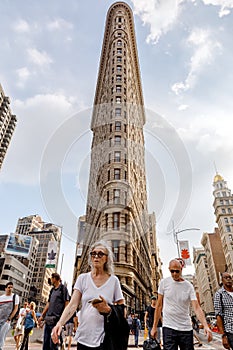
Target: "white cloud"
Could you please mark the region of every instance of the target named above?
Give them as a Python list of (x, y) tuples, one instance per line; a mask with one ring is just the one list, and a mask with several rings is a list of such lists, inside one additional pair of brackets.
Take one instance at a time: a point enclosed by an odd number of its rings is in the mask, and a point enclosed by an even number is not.
[(51, 136), (58, 127), (72, 115), (76, 112), (74, 105), (78, 105), (76, 97), (75, 103), (73, 97), (67, 97), (64, 95), (58, 93), (58, 94), (37, 95), (24, 101), (20, 100), (12, 101), (12, 110), (17, 117), (18, 122), (14, 133), (1, 176), (3, 182), (12, 182), (29, 185), (33, 185), (38, 182), (40, 170), (40, 162), (43, 151)]
[(202, 0), (205, 5), (209, 5), (218, 6), (220, 7), (219, 13), (219, 17), (222, 17), (226, 15), (230, 14), (231, 10), (232, 8), (233, 10), (233, 0)]
[(49, 64), (53, 62), (52, 58), (44, 51), (40, 51), (34, 48), (31, 48), (27, 50), (29, 57), (30, 61), (39, 66), (49, 65)]
[(24, 87), (25, 82), (27, 81), (30, 75), (30, 73), (27, 67), (24, 67), (16, 70), (16, 75), (17, 73), (18, 79), (17, 86), (22, 87)]
[(140, 16), (144, 24), (145, 25), (149, 25), (150, 29), (150, 33), (147, 39), (147, 43), (157, 43), (162, 34), (166, 33), (172, 27), (176, 20), (179, 14), (183, 0), (176, 0), (178, 1), (170, 0), (163, 1), (155, 0), (132, 0), (134, 7), (134, 13)]
[(55, 30), (71, 29), (73, 26), (73, 24), (69, 22), (68, 22), (61, 18), (58, 18), (48, 23), (47, 28), (52, 31)]
[(189, 106), (185, 104), (181, 104), (183, 105), (179, 105), (178, 108), (179, 111), (183, 111), (189, 108)]
[(30, 27), (27, 21), (26, 21), (22, 19), (18, 20), (14, 25), (14, 29), (16, 32), (21, 33), (29, 32), (30, 28)]
[(195, 144), (198, 151), (205, 156), (215, 153), (223, 156), (231, 153), (233, 144), (232, 139), (232, 132), (233, 122), (230, 113), (226, 110), (214, 109), (209, 106), (208, 111), (204, 111), (203, 115), (194, 115), (190, 120), (186, 118), (186, 125), (182, 121), (182, 126), (178, 127), (177, 129), (182, 138), (186, 142), (190, 142)]
[(217, 42), (215, 38), (212, 38), (212, 34), (210, 31), (199, 28), (193, 30), (187, 40), (187, 45), (193, 46), (194, 52), (190, 60), (189, 65), (189, 70), (188, 74), (186, 78), (183, 82), (178, 82), (172, 85), (171, 89), (177, 96), (181, 92), (186, 91), (194, 87), (200, 74), (206, 66), (211, 64), (214, 60), (216, 53), (220, 53), (221, 46), (219, 42)]

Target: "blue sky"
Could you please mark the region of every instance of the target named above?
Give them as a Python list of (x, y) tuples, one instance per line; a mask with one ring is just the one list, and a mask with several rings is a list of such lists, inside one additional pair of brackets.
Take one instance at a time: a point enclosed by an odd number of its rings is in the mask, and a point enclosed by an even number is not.
[[(85, 209), (91, 141), (90, 122), (107, 10), (113, 1), (94, 0), (43, 1), (29, 1), (3, 0), (1, 4), (0, 21), (0, 81), (6, 94), (11, 100), (11, 111), (17, 115), (18, 123), (0, 175), (0, 189), (1, 207), (0, 233), (15, 231), (17, 218), (38, 213), (45, 220), (63, 226), (64, 237), (62, 248), (64, 254), (63, 277), (70, 280), (76, 235), (76, 218), (85, 213)], [(169, 260), (177, 255), (171, 232), (172, 220), (177, 230), (194, 227), (201, 230), (183, 233), (178, 238), (190, 240), (190, 247), (199, 246), (202, 232), (213, 232), (215, 222), (213, 206), (212, 184), (215, 173), (214, 161), (218, 171), (228, 182), (229, 187), (233, 188), (233, 171), (232, 167), (233, 153), (232, 123), (233, 49), (232, 41), (233, 25), (233, 0), (135, 0), (127, 1), (134, 13), (137, 43), (145, 105), (147, 112), (147, 122), (145, 129), (149, 208), (150, 212), (155, 211), (157, 218), (157, 234), (165, 272)]]

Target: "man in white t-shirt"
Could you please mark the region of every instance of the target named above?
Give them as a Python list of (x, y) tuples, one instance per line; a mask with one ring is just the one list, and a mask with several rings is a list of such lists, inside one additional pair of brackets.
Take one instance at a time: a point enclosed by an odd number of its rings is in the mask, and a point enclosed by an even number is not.
[(212, 341), (212, 333), (208, 326), (203, 312), (201, 309), (196, 297), (194, 289), (191, 283), (182, 278), (182, 266), (179, 260), (174, 259), (170, 261), (169, 266), (171, 277), (166, 278), (161, 281), (158, 291), (158, 299), (154, 319), (153, 327), (151, 331), (151, 336), (156, 338), (157, 332), (157, 325), (163, 311), (163, 346), (164, 350), (177, 350), (179, 345), (180, 350), (193, 350), (193, 333), (190, 312), (190, 302), (200, 322), (203, 324), (205, 333), (208, 337), (208, 341)]
[(0, 350), (3, 350), (3, 348), (5, 341), (6, 336), (9, 330), (11, 325), (11, 321), (16, 313), (18, 309), (19, 302), (19, 298), (17, 294), (14, 298), (14, 294), (12, 292), (13, 288), (13, 284), (12, 282), (8, 282), (5, 287), (5, 294), (4, 294), (0, 296)]

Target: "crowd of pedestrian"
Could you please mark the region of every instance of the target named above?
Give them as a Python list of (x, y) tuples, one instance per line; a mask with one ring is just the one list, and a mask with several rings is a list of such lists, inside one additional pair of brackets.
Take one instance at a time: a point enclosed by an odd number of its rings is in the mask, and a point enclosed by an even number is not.
[[(36, 306), (35, 302), (26, 303), (19, 309), (19, 296), (13, 293), (13, 282), (8, 282), (5, 287), (5, 293), (0, 296), (0, 350), (3, 350), (5, 339), (13, 320), (17, 316), (13, 333), (15, 341), (15, 350), (29, 350), (29, 339), (34, 327), (43, 327), (43, 350), (58, 350), (59, 346), (67, 343), (67, 349), (70, 350), (73, 339), (77, 344), (77, 350), (127, 350), (129, 333), (134, 336), (135, 347), (139, 347), (139, 339), (140, 331), (144, 328), (144, 338), (155, 339), (160, 346), (165, 350), (194, 350), (194, 336), (198, 345), (203, 346), (199, 336), (199, 322), (201, 323), (208, 341), (212, 341), (212, 333), (197, 299), (193, 285), (182, 277), (182, 265), (180, 260), (176, 259), (171, 260), (169, 264), (170, 277), (162, 279), (156, 294), (151, 296), (151, 302), (146, 309), (143, 316), (133, 313), (126, 314), (123, 295), (119, 281), (113, 272), (113, 257), (112, 250), (105, 241), (98, 241), (90, 248), (89, 257), (90, 272), (79, 275), (70, 298), (67, 288), (62, 282), (59, 273), (52, 273), (50, 281), (51, 288), (47, 304), (40, 315), (36, 315)], [(225, 271), (222, 275), (222, 287), (215, 293), (214, 305), (218, 330), (222, 337), (222, 343), (225, 349), (233, 349), (233, 281), (231, 275)], [(190, 317), (190, 303), (195, 314)]]

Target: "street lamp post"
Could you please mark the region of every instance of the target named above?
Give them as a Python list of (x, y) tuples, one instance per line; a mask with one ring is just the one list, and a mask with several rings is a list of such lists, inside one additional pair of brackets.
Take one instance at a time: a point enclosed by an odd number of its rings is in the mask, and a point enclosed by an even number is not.
[(186, 231), (188, 231), (201, 230), (198, 228), (189, 228), (181, 230), (177, 230), (176, 232), (173, 225), (173, 231), (174, 241), (177, 246), (177, 251), (179, 259), (181, 257), (180, 255), (179, 242), (178, 237), (179, 233)]

